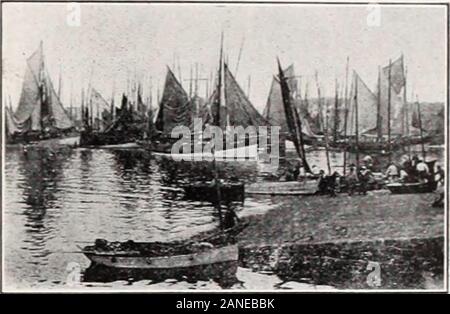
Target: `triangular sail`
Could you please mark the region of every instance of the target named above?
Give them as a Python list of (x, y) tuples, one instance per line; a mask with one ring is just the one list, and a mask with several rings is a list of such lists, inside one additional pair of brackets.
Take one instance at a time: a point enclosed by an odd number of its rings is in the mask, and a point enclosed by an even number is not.
[[(388, 133), (389, 101), (389, 71), (390, 73), (391, 90), (390, 93), (390, 112), (391, 122), (390, 120), (391, 135), (400, 135), (404, 133), (405, 110), (404, 109), (403, 88), (405, 87), (404, 64), (403, 55), (389, 65), (383, 67), (380, 80), (380, 110), (379, 114), (381, 119), (380, 123), (381, 131), (380, 133), (384, 135)], [(408, 120), (411, 121), (411, 116)]]
[(20, 131), (41, 131), (41, 101), (42, 103), (41, 94), (41, 76), (43, 64), (43, 60), (42, 45), (41, 45), (38, 50), (27, 59), (27, 66), (25, 72), (19, 104), (14, 115), (19, 127)]
[(264, 126), (268, 124), (262, 115), (256, 110), (234, 78), (226, 63), (224, 69), (224, 83), (225, 99), (229, 122), (230, 125), (241, 126), (245, 128), (249, 126)]
[[(377, 98), (373, 92), (369, 89), (365, 83), (357, 73), (358, 72), (354, 71), (354, 77), (353, 81), (350, 96), (351, 94), (350, 110), (348, 116), (347, 130), (346, 135), (356, 135), (355, 114), (355, 92), (357, 91), (358, 119), (358, 130), (360, 135), (376, 128), (377, 118), (376, 112), (377, 104)], [(357, 83), (357, 87), (355, 86)]]
[(299, 156), (302, 161), (303, 166), (306, 172), (310, 173), (311, 170), (307, 161), (304, 146), (301, 121), (299, 117), (298, 111), (292, 103), (292, 95), (290, 92), (289, 87), (280, 64), (278, 61), (279, 75), (282, 97), (286, 118), (287, 126), (291, 133), (296, 150)]
[[(289, 130), (287, 126), (286, 115), (284, 110), (281, 89), (280, 84), (276, 77), (274, 77), (271, 86), (266, 106), (263, 113), (264, 118), (272, 125), (276, 126), (280, 126), (281, 130), (279, 131), (283, 134), (289, 134)], [(294, 67), (295, 66), (291, 65), (283, 71), (285, 77), (287, 81), (288, 86), (291, 91), (295, 89), (297, 84), (295, 77)], [(302, 132), (307, 135), (313, 137), (314, 135), (311, 129), (307, 120), (300, 113), (299, 117), (302, 123)], [(292, 102), (295, 106), (297, 102), (292, 98)], [(298, 97), (298, 104), (301, 105), (300, 99)]]
[(176, 78), (172, 71), (168, 67), (164, 89), (158, 113), (155, 124), (157, 130), (165, 134), (170, 134), (175, 126), (191, 126), (193, 114), (192, 105), (186, 92)]
[(74, 125), (72, 121), (69, 117), (62, 104), (53, 86), (53, 84), (47, 72), (45, 72), (45, 76), (46, 86), (48, 86), (46, 101), (46, 105), (48, 106), (53, 126), (59, 129), (63, 130), (72, 128)]
[(51, 127), (64, 130), (73, 127), (73, 123), (68, 116), (63, 107), (56, 93), (51, 80), (44, 66), (43, 48), (41, 43), (40, 47), (31, 57), (27, 59), (27, 67), (25, 73), (21, 94), (18, 107), (14, 115), (21, 132), (28, 131), (39, 131), (43, 128)]
[(16, 133), (20, 132), (20, 130), (15, 119), (11, 110), (9, 107), (5, 107), (5, 124), (6, 134), (8, 138)]

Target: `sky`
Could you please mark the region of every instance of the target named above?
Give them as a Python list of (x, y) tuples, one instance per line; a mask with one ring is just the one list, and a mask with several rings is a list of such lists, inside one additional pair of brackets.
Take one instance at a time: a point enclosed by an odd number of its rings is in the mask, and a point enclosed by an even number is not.
[[(10, 95), (13, 107), (17, 107), (27, 60), (43, 40), (46, 64), (54, 85), (58, 86), (59, 76), (62, 72), (62, 102), (68, 107), (71, 94), (74, 100), (74, 106), (78, 106), (82, 87), (87, 87), (89, 83), (109, 101), (114, 88), (117, 104), (121, 93), (127, 89), (127, 78), (136, 78), (144, 84), (144, 94), (148, 95), (152, 85), (154, 104), (158, 88), (162, 92), (167, 66), (174, 67), (174, 73), (188, 91), (190, 71), (198, 64), (200, 78), (208, 78), (218, 69), (221, 31), (224, 33), (224, 55), (243, 90), (247, 93), (250, 79), (249, 97), (257, 109), (262, 111), (266, 103), (272, 78), (277, 71), (276, 56), (285, 68), (292, 63), (304, 89), (307, 81), (310, 97), (317, 96), (314, 74), (316, 70), (323, 95), (334, 96), (335, 80), (344, 86), (346, 62), (348, 56), (350, 72), (354, 69), (371, 89), (375, 90), (378, 68), (403, 55), (407, 66), (408, 97), (414, 93), (421, 101), (446, 102), (446, 7), (440, 6), (301, 5), (237, 4), (232, 5), (204, 4), (127, 4), (112, 3), (82, 4), (77, 8), (65, 3), (3, 3), (3, 42), (2, 47), (3, 97)], [(199, 81), (199, 94), (205, 94), (206, 81)], [(80, 12), (79, 24), (75, 15)]]

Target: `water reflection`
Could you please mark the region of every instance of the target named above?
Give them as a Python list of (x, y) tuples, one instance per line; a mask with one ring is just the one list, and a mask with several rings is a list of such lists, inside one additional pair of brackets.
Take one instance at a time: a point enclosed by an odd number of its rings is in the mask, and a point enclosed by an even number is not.
[[(63, 252), (77, 250), (76, 244), (94, 241), (97, 237), (115, 241), (167, 241), (183, 239), (216, 226), (218, 218), (214, 206), (206, 201), (194, 201), (185, 199), (183, 189), (179, 186), (186, 182), (212, 179), (212, 170), (210, 162), (178, 162), (155, 156), (142, 150), (39, 149), (29, 149), (26, 153), (21, 149), (7, 149), (5, 159), (4, 215), (5, 223), (5, 281), (17, 285), (20, 277), (26, 285), (43, 284), (64, 284), (67, 275), (66, 268), (70, 262), (75, 262), (88, 269), (89, 262), (82, 254), (67, 254)], [(248, 181), (258, 180), (258, 166), (253, 162), (226, 163), (217, 162), (221, 178)], [(245, 202), (236, 204), (236, 210), (240, 216), (262, 213), (278, 206), (283, 206), (282, 201), (268, 197), (246, 197)], [(325, 151), (308, 152), (309, 162), (326, 170)], [(331, 153), (331, 164), (333, 168), (342, 165), (342, 153)], [(443, 160), (443, 151), (437, 151), (427, 157)], [(386, 162), (386, 157), (378, 159), (380, 166)]]

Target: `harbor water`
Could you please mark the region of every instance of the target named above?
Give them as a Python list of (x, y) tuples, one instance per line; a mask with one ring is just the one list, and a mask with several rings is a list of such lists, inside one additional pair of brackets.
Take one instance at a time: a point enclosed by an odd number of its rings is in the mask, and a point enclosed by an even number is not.
[[(217, 226), (218, 220), (214, 206), (206, 201), (194, 201), (185, 199), (181, 184), (212, 178), (211, 164), (207, 162), (177, 162), (160, 157), (156, 157), (142, 149), (119, 150), (68, 148), (30, 148), (24, 151), (21, 147), (6, 149), (5, 155), (3, 224), (5, 285), (8, 289), (57, 288), (62, 289), (67, 288), (67, 278), (74, 264), (82, 270), (87, 268), (91, 262), (82, 254), (78, 254), (79, 248), (100, 238), (112, 241), (167, 241), (184, 239)], [(305, 288), (305, 284), (295, 283), (282, 283), (272, 274), (254, 273), (247, 269), (239, 268), (237, 275), (240, 282), (230, 288), (271, 289)], [(143, 282), (83, 283), (88, 286), (122, 288), (131, 286), (140, 289), (221, 289), (218, 284), (211, 282), (188, 283), (183, 281), (172, 280), (159, 283), (148, 281)], [(260, 179), (260, 169), (255, 161), (218, 163), (220, 178), (249, 182)], [(246, 196), (245, 201), (237, 205), (237, 212), (240, 217), (262, 214), (280, 205), (280, 198)], [(324, 151), (308, 152), (310, 163), (326, 170)], [(343, 163), (342, 153), (330, 152), (331, 167), (339, 171)], [(427, 158), (443, 159), (444, 150), (438, 150), (434, 153), (427, 152)], [(376, 159), (379, 164), (385, 164), (387, 156)], [(312, 289), (318, 288), (311, 285), (307, 286)], [(254, 276), (259, 276), (255, 282)]]

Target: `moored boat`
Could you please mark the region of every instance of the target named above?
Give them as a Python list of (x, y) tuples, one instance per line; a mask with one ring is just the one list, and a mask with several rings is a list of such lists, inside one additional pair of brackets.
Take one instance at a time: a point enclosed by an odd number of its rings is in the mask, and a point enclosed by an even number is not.
[(392, 183), (386, 184), (387, 189), (388, 188), (391, 193), (396, 194), (407, 194), (426, 193), (430, 193), (436, 190), (437, 185), (437, 181), (429, 181), (428, 182), (424, 182), (402, 183)]
[(297, 181), (273, 182), (275, 181), (264, 181), (252, 183), (245, 186), (245, 193), (248, 194), (273, 195), (313, 195), (317, 193), (318, 189), (318, 180), (308, 179), (307, 180)]
[[(215, 202), (217, 201), (217, 189), (215, 183), (212, 181), (208, 182), (196, 182), (184, 185), (183, 186), (185, 193), (185, 197), (189, 199), (200, 200), (207, 200)], [(244, 184), (237, 182), (220, 182), (220, 190), (221, 196), (224, 201), (232, 201), (236, 200), (243, 201), (244, 199)]]
[(238, 244), (213, 245), (214, 241), (208, 242), (197, 242), (189, 244), (183, 243), (136, 243), (129, 241), (121, 243), (114, 242), (112, 243), (102, 242), (102, 247), (99, 247), (98, 239), (95, 246), (87, 246), (81, 250), (92, 263), (84, 273), (84, 281), (101, 281), (106, 282), (118, 280), (131, 280), (150, 279), (156, 282), (171, 278), (173, 279), (196, 280), (216, 279), (228, 281), (234, 281), (238, 263)]
[(50, 145), (76, 145), (79, 141), (78, 133), (72, 120), (66, 111), (57, 92), (56, 92), (46, 66), (43, 48), (43, 43), (41, 42), (39, 48), (27, 60), (27, 65), (22, 85), (22, 89), (18, 106), (14, 113), (11, 108), (6, 108), (5, 113), (6, 144), (11, 145), (20, 144), (45, 146)]

